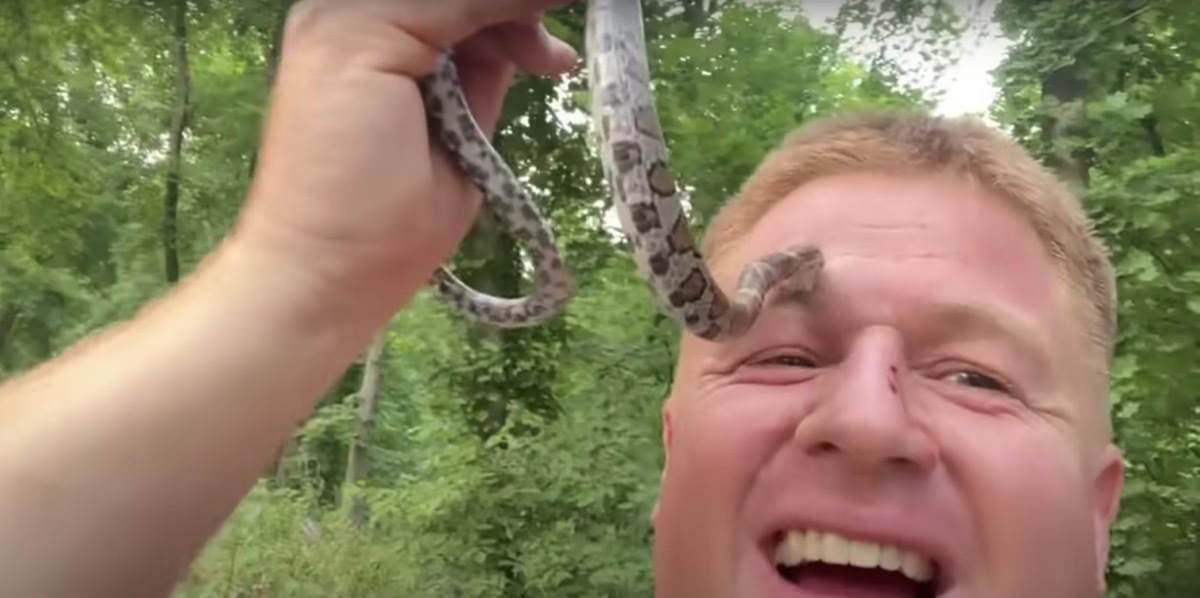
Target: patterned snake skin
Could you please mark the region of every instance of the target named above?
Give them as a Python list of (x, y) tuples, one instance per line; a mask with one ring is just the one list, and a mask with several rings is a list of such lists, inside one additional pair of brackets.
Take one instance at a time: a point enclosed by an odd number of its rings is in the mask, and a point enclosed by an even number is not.
[[(665, 138), (653, 103), (640, 0), (587, 0), (586, 53), (592, 94), (592, 120), (597, 133), (604, 173), (614, 198), (622, 229), (630, 241), (639, 273), (648, 281), (664, 311), (693, 334), (709, 341), (730, 339), (746, 331), (756, 318), (769, 291), (778, 285), (783, 292), (805, 294), (814, 290), (824, 264), (821, 252), (814, 246), (791, 247), (748, 264), (738, 280), (736, 297), (731, 299), (719, 289), (694, 241), (673, 175), (668, 168)], [(470, 289), (443, 267), (436, 271), (431, 282), (434, 293), (460, 312), (486, 325), (509, 328), (534, 326), (558, 315), (574, 293), (572, 278), (563, 263), (550, 229), (516, 178), (479, 129), (463, 97), (449, 51), (435, 73), (420, 82), (431, 128), (471, 181), (483, 190), (486, 207), (495, 213), (508, 232), (527, 244), (536, 269), (537, 291), (533, 296), (517, 299), (496, 298)]]

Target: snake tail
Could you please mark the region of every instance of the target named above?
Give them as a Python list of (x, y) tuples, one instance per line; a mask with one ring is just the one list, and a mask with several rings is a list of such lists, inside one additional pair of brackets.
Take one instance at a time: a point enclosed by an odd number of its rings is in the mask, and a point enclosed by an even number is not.
[(483, 192), (484, 206), (494, 214), (504, 230), (526, 246), (534, 265), (536, 290), (532, 296), (514, 299), (491, 296), (469, 287), (446, 268), (440, 266), (431, 276), (430, 287), (434, 294), (458, 312), (479, 323), (498, 328), (523, 328), (543, 323), (559, 315), (574, 294), (574, 281), (565, 266), (551, 230), (523, 186), (492, 145), (471, 114), (452, 59), (452, 51), (441, 54), (436, 71), (419, 81), (430, 130), (467, 178)]

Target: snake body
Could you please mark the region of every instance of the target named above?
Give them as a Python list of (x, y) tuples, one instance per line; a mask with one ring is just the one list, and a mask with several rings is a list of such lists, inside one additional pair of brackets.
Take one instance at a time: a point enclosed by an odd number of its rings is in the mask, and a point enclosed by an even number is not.
[[(622, 229), (630, 242), (639, 274), (651, 285), (661, 309), (696, 336), (711, 341), (733, 338), (747, 330), (758, 315), (769, 291), (778, 286), (783, 292), (805, 294), (814, 290), (824, 261), (820, 250), (810, 245), (794, 246), (752, 261), (742, 270), (733, 299), (721, 291), (697, 246), (680, 199), (681, 194), (668, 165), (665, 137), (654, 105), (644, 33), (641, 0), (588, 0), (585, 49), (592, 99), (592, 118), (606, 181), (611, 191)], [(484, 192), (485, 204), (514, 236), (527, 243), (535, 264), (538, 291), (531, 297), (514, 300), (490, 296), (472, 290), (443, 268), (437, 269), (431, 284), (436, 295), (467, 316), (487, 325), (512, 328), (536, 325), (560, 314), (575, 290), (556, 247), (552, 233), (510, 169), (492, 147), (469, 113), (449, 52), (445, 52), (437, 71), (421, 82), (430, 126), (469, 179)]]
[(575, 291), (572, 278), (564, 265), (550, 228), (543, 220), (536, 205), (473, 118), (463, 92), (450, 52), (441, 54), (436, 71), (419, 81), (430, 129), (464, 173), (483, 193), (485, 207), (491, 211), (505, 230), (526, 245), (534, 263), (537, 290), (533, 296), (514, 299), (495, 297), (470, 288), (444, 267), (437, 267), (430, 282), (433, 293), (462, 313), (481, 323), (502, 328), (519, 328), (541, 323), (559, 314)]

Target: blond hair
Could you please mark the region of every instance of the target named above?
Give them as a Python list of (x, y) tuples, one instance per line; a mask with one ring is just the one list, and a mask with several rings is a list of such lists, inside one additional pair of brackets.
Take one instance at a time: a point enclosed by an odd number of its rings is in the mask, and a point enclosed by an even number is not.
[(865, 111), (822, 120), (791, 133), (764, 161), (712, 221), (704, 237), (703, 251), (718, 262), (775, 204), (807, 182), (820, 177), (865, 170), (898, 174), (919, 172), (961, 174), (1011, 203), (1033, 226), (1060, 274), (1065, 278), (1082, 318), (1082, 324), (1097, 353), (1096, 372), (1103, 377), (1102, 389), (1106, 389), (1116, 330), (1116, 296), (1114, 275), (1106, 249), (1095, 234), (1079, 200), (1070, 189), (1007, 137), (972, 118), (949, 118), (899, 111)]

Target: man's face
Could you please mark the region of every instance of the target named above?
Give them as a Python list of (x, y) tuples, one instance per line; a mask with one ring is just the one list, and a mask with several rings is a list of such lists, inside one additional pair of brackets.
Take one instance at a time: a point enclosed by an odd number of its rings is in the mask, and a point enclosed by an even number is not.
[[(947, 177), (921, 176), (898, 178), (861, 174), (820, 179), (797, 190), (761, 219), (716, 274), (727, 289), (747, 262), (793, 244), (815, 242), (825, 252), (826, 266), (817, 295), (805, 304), (771, 301), (749, 334), (726, 344), (685, 339), (674, 393), (665, 410), (667, 458), (656, 521), (656, 595), (665, 598), (713, 598), (932, 596), (951, 598), (1097, 598), (1102, 584), (1109, 523), (1115, 514), (1123, 473), (1119, 454), (1097, 436), (1102, 415), (1090, 388), (1082, 335), (1065, 290), (1033, 230), (1008, 205), (977, 188)], [(931, 578), (924, 589), (905, 577)]]

